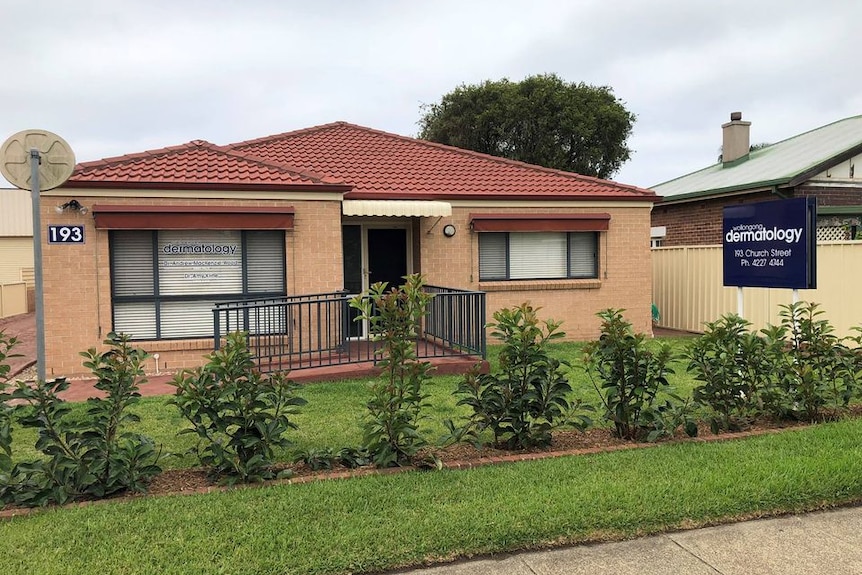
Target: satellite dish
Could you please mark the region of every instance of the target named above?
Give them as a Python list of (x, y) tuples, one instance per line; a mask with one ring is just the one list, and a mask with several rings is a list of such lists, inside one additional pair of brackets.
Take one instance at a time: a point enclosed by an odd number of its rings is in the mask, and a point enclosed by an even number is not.
[(69, 144), (59, 136), (46, 130), (31, 129), (18, 132), (6, 140), (0, 149), (0, 173), (11, 183), (21, 189), (32, 190), (30, 150), (34, 148), (39, 150), (41, 159), (39, 170), (39, 190), (46, 190), (61, 186), (71, 175), (75, 166), (75, 156)]

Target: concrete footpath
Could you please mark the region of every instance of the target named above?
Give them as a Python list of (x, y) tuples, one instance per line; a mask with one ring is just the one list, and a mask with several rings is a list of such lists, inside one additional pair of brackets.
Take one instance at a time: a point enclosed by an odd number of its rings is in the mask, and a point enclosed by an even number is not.
[(642, 575), (727, 575), (862, 574), (862, 507), (849, 507), (836, 510), (752, 521), (641, 538), (624, 542), (584, 545), (539, 552), (528, 552), (416, 570), (404, 570), (396, 573), (424, 575), (567, 575), (587, 574)]

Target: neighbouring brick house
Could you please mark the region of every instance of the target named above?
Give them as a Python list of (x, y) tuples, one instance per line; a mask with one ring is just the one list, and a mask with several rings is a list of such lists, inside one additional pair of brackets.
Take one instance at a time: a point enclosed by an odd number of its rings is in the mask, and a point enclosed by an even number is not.
[(721, 244), (722, 216), (724, 206), (794, 197), (816, 196), (818, 208), (818, 240), (856, 239), (862, 230), (862, 170), (856, 175), (854, 166), (862, 160), (862, 116), (850, 117), (750, 152), (750, 122), (742, 121), (741, 113), (733, 113), (730, 122), (723, 125), (722, 161), (700, 170), (651, 187), (662, 199), (652, 211), (652, 245), (659, 246), (704, 245)]
[[(640, 188), (525, 164), (339, 122), (225, 146), (196, 141), (179, 146), (79, 164), (67, 183), (42, 195), (42, 217), (45, 225), (84, 225), (84, 244), (43, 244), (47, 374), (53, 375), (81, 373), (79, 351), (95, 345), (111, 330), (127, 332), (147, 351), (160, 354), (159, 367), (168, 370), (198, 365), (213, 346), (213, 304), (227, 300), (286, 297), (344, 290), (357, 294), (376, 281), (397, 282), (406, 273), (422, 273), (432, 285), (485, 292), (488, 319), (494, 310), (528, 301), (543, 308), (541, 317), (561, 320), (569, 339), (593, 338), (599, 334), (596, 312), (607, 307), (623, 308), (636, 330), (651, 333), (651, 270), (648, 238), (655, 193)], [(90, 212), (54, 209), (73, 200)]]

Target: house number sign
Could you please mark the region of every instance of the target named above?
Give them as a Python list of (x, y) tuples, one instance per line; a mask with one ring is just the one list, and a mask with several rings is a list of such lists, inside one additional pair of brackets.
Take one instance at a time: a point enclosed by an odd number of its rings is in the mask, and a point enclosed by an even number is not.
[(84, 226), (80, 225), (48, 225), (48, 244), (63, 243), (84, 243)]

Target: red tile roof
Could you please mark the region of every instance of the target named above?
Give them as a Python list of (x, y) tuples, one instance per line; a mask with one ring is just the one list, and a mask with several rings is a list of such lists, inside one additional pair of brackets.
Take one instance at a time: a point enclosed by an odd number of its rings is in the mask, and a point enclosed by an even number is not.
[(343, 122), (338, 122), (233, 144), (227, 147), (242, 153), (250, 153), (275, 163), (300, 166), (350, 184), (354, 189), (344, 197), (355, 199), (404, 199), (408, 198), (449, 199), (472, 197), (507, 199), (522, 198), (566, 199), (570, 198), (655, 200), (659, 199), (652, 191), (601, 179), (546, 168), (371, 129)]
[(610, 181), (537, 166), (371, 129), (343, 122), (338, 122), (219, 147), (200, 139), (178, 146), (79, 164), (65, 187), (143, 187), (260, 189), (340, 191), (349, 199), (550, 199), (659, 200), (652, 191)]
[(338, 181), (321, 175), (272, 163), (248, 153), (241, 153), (201, 140), (196, 140), (183, 145), (78, 164), (66, 185), (71, 187), (116, 186), (120, 185), (166, 187), (252, 187), (257, 189), (271, 187), (282, 189), (286, 188), (336, 189), (343, 192), (350, 188)]

